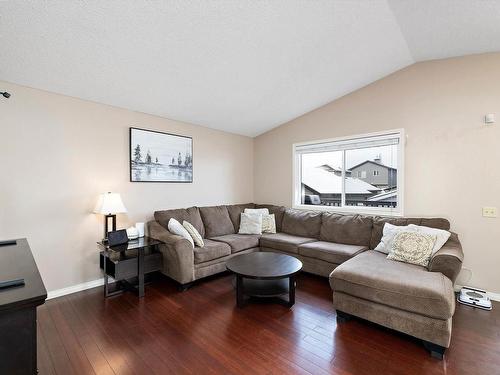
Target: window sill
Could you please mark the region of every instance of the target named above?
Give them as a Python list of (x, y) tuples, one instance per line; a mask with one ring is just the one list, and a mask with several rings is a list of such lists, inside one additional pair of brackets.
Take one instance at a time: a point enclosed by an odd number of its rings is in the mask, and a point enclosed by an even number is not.
[(313, 210), (318, 211), (333, 212), (341, 214), (361, 214), (371, 216), (378, 216), (399, 217), (403, 217), (403, 212), (397, 210), (390, 210), (392, 209), (373, 207), (373, 208), (349, 206), (349, 207), (328, 206), (320, 205), (311, 205), (295, 204), (292, 208), (303, 210)]

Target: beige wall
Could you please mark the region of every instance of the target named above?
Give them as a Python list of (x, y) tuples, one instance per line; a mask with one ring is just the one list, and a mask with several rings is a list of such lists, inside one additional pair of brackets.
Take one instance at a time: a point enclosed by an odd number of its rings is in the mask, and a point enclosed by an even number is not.
[[(405, 216), (441, 216), (450, 219), (453, 229), (460, 234), (466, 256), (465, 265), (473, 274), (469, 284), (487, 289), (495, 293), (500, 293), (500, 219), (483, 218), (480, 211), (483, 206), (500, 206), (500, 70), (500, 54), (487, 54), (415, 64), (256, 138), (254, 144), (254, 194), (256, 202), (269, 202), (290, 206), (292, 201), (292, 143), (399, 128), (405, 128), (407, 136), (405, 159)], [(488, 127), (484, 125), (483, 118), (486, 113), (496, 113), (499, 123)], [(466, 282), (468, 273), (463, 272), (459, 281)]]
[[(129, 213), (118, 217), (119, 227), (125, 227), (129, 224), (150, 219), (154, 210), (199, 205), (240, 203), (253, 201), (253, 139), (148, 115), (0, 82), (0, 88), (13, 94), (9, 100), (0, 99), (0, 239), (27, 237), (48, 290), (54, 290), (101, 278), (97, 262), (98, 258), (95, 242), (102, 237), (103, 219), (91, 213), (99, 193), (107, 191), (120, 192)], [(194, 180), (193, 184), (143, 183), (129, 183), (128, 128), (132, 126), (175, 133), (194, 137)]]
[[(292, 143), (404, 127), (407, 134), (405, 176), (405, 215), (410, 216), (442, 216), (450, 219), (453, 229), (460, 234), (466, 254), (465, 267), (474, 271), (470, 284), (500, 293), (500, 235), (499, 220), (481, 217), (481, 206), (500, 206), (500, 149), (497, 143), (500, 138), (500, 122), (487, 128), (482, 121), (485, 113), (495, 113), (500, 117), (500, 54), (488, 54), (416, 64), (301, 117), (254, 139), (49, 93), (3, 82), (0, 87), (14, 94), (9, 100), (0, 101), (0, 238), (28, 237), (48, 290), (54, 290), (100, 278), (95, 241), (102, 236), (102, 218), (91, 213), (98, 193), (108, 191), (120, 192), (129, 213), (118, 217), (120, 227), (149, 219), (155, 209), (253, 201), (292, 205)], [(128, 129), (130, 125), (192, 136), (194, 140), (194, 184), (130, 183), (128, 172)]]

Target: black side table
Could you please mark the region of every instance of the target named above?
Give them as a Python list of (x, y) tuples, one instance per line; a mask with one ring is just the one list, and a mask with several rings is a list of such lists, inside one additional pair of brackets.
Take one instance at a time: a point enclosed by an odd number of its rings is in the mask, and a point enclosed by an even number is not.
[[(111, 247), (101, 241), (97, 243), (100, 250), (100, 266), (104, 272), (104, 296), (107, 297), (122, 293), (128, 289), (135, 290), (139, 297), (144, 297), (144, 284), (145, 274), (161, 270), (162, 266), (162, 256), (156, 247), (163, 242), (149, 237), (143, 237), (138, 239), (129, 241), (125, 244)], [(113, 283), (109, 283), (109, 277), (114, 279)]]

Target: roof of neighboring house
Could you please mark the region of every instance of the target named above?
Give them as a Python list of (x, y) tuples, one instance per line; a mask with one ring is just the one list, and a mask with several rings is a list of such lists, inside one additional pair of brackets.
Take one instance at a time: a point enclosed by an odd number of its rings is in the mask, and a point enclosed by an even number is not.
[(367, 160), (354, 166), (349, 169), (352, 170), (363, 165), (367, 163), (371, 163), (389, 169), (397, 170), (398, 169), (388, 166), (387, 166), (381, 163), (373, 161), (374, 160)]
[[(320, 167), (310, 168), (302, 172), (302, 183), (321, 194), (341, 194), (342, 190), (342, 177), (328, 171)], [(346, 177), (346, 194), (370, 194), (381, 191), (381, 189), (365, 182), (359, 179), (348, 177)]]
[(397, 190), (395, 190), (388, 192), (384, 192), (371, 197), (366, 200), (369, 201), (373, 201), (375, 202), (384, 200), (390, 198), (396, 198), (397, 196)]
[[(324, 164), (320, 166), (318, 166), (318, 168), (322, 168), (329, 171), (340, 172), (342, 172), (342, 167), (337, 166), (333, 166), (330, 164)], [(348, 170), (347, 168), (346, 172), (350, 172), (349, 168)]]

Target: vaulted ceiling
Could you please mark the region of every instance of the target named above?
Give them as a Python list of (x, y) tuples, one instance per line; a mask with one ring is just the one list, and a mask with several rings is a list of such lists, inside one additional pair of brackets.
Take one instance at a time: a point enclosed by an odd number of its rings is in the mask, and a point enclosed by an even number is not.
[(500, 51), (500, 0), (244, 0), (88, 1), (65, 0), (55, 1), (8, 1), (0, 1), (0, 79), (36, 88), (249, 136), (260, 134), (417, 61), (486, 52)]

